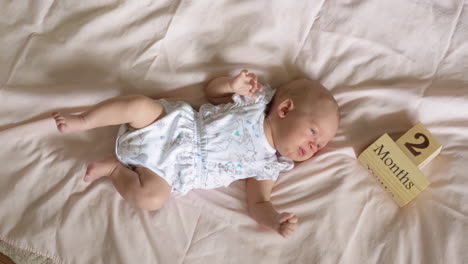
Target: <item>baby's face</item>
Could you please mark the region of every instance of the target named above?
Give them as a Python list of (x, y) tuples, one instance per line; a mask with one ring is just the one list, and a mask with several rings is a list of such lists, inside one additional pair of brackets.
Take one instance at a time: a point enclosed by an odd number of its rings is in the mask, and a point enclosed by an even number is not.
[(330, 140), (332, 140), (336, 133), (339, 121), (337, 115), (336, 108), (327, 102), (316, 102), (313, 106), (303, 107), (303, 109), (296, 108), (290, 111), (286, 111), (285, 115), (281, 118), (277, 119), (278, 124), (273, 132), (275, 145), (278, 152), (283, 156), (285, 156), (295, 161), (303, 161), (313, 157), (315, 153), (326, 146)]

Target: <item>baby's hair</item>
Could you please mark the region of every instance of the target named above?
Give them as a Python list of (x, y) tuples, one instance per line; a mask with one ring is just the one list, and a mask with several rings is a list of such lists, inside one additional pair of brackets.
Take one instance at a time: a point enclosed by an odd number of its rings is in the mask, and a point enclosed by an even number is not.
[(266, 107), (265, 111), (265, 115), (270, 114), (271, 110), (275, 104), (275, 101), (284, 99), (285, 95), (286, 94), (294, 100), (295, 99), (304, 98), (304, 96), (309, 96), (313, 94), (312, 92), (318, 93), (315, 99), (319, 100), (321, 99), (325, 99), (331, 102), (334, 106), (336, 111), (337, 119), (340, 120), (340, 113), (338, 103), (328, 89), (327, 89), (321, 84), (317, 81), (313, 81), (308, 79), (299, 79), (281, 86), (277, 89), (273, 97), (269, 103)]

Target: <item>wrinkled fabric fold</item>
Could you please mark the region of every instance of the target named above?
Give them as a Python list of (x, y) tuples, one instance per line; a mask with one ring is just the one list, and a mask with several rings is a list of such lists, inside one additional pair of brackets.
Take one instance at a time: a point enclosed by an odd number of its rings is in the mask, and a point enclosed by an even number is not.
[[(467, 165), (468, 153), (468, 10), (465, 2), (448, 0), (436, 1), (335, 1), (212, 1), (116, 1), (4, 1), (0, 10), (0, 159), (3, 165), (0, 171), (0, 238), (14, 246), (53, 258), (58, 263), (405, 263), (466, 263), (468, 259), (468, 189)], [(295, 169), (280, 175), (273, 190), (271, 201), (279, 212), (294, 212), (300, 220), (295, 234), (287, 240), (270, 230), (258, 226), (247, 212), (244, 181), (240, 181), (212, 190), (194, 190), (183, 196), (173, 194), (161, 210), (154, 212), (139, 211), (120, 197), (107, 178), (89, 184), (82, 181), (88, 163), (114, 154), (117, 127), (98, 128), (81, 133), (59, 134), (49, 112), (82, 109), (113, 96), (124, 94), (141, 94), (152, 96), (160, 92), (173, 92), (198, 105), (204, 104), (201, 87), (214, 77), (237, 74), (244, 67), (258, 76), (260, 81), (276, 87), (295, 78), (318, 79), (335, 96), (341, 109), (341, 122), (336, 138), (313, 159), (296, 165)], [(432, 184), (413, 201), (401, 210), (356, 160), (358, 154), (385, 132), (395, 140), (419, 121), (444, 145), (441, 153), (422, 170)]]

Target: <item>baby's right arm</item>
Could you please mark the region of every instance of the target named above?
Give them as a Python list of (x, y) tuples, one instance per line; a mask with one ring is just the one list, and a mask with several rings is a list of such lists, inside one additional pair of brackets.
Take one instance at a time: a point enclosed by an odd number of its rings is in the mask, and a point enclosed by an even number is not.
[(206, 97), (210, 103), (215, 104), (222, 104), (232, 102), (232, 96), (234, 93), (255, 98), (256, 96), (255, 92), (258, 90), (262, 90), (263, 88), (261, 84), (257, 82), (257, 78), (255, 74), (247, 72), (249, 71), (244, 68), (238, 75), (233, 78), (229, 77), (219, 77), (214, 79), (210, 81), (204, 89)]
[(246, 182), (248, 209), (250, 215), (260, 224), (272, 228), (284, 237), (290, 236), (294, 231), (297, 225), (298, 219), (294, 214), (288, 212), (278, 213), (270, 201), (271, 191), (275, 183), (273, 180), (263, 180), (259, 181), (253, 178), (248, 178)]

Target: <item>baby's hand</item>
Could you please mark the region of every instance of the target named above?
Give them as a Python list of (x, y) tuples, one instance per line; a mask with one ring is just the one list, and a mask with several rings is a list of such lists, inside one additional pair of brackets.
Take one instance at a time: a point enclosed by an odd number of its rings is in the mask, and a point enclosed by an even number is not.
[(257, 82), (257, 78), (255, 74), (251, 73), (249, 73), (247, 69), (243, 69), (230, 83), (231, 89), (232, 89), (234, 93), (245, 96), (250, 96), (248, 97), (256, 98), (257, 97), (256, 93), (257, 89), (258, 91), (262, 91), (263, 90), (263, 86), (259, 83)]
[(278, 224), (277, 228), (275, 228), (282, 236), (286, 238), (290, 236), (295, 230), (298, 222), (298, 218), (292, 213), (284, 212), (278, 215)]
[(278, 213), (272, 205), (270, 201), (266, 201), (264, 202), (253, 204), (249, 211), (252, 217), (260, 224), (273, 229), (281, 235), (286, 238), (290, 236), (295, 230), (297, 226), (298, 222), (298, 218), (292, 213), (286, 212)]

